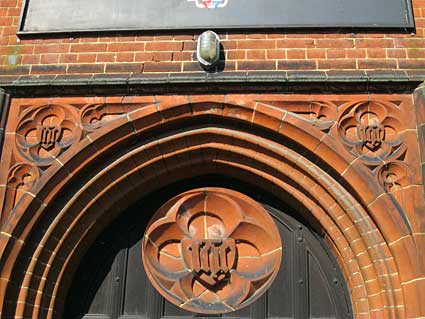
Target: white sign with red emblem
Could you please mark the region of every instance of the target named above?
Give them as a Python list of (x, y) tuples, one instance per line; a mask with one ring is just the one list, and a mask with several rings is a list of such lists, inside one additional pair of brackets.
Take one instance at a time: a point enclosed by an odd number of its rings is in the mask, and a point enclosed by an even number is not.
[(216, 8), (222, 8), (226, 6), (228, 2), (228, 0), (186, 0), (189, 2), (194, 2), (196, 3), (196, 7), (201, 8), (215, 9)]

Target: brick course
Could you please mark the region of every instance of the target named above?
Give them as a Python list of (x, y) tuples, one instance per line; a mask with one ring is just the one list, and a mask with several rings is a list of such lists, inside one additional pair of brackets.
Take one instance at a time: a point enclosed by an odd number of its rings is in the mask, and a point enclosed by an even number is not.
[[(68, 35), (45, 38), (17, 38), (16, 33), (18, 26), (22, 1), (0, 0), (0, 66), (2, 73), (11, 75), (44, 74), (46, 69), (53, 70), (49, 65), (58, 65), (56, 74), (76, 73), (93, 74), (104, 73), (115, 69), (130, 73), (193, 72), (195, 68), (187, 68), (187, 64), (195, 61), (196, 39), (199, 32), (188, 34), (147, 35), (142, 32), (104, 34), (100, 33), (74, 36)], [(316, 70), (320, 71), (339, 70), (416, 70), (425, 71), (425, 4), (423, 0), (413, 0), (416, 26), (416, 34), (410, 34), (405, 32), (384, 34), (367, 32), (337, 33), (318, 32), (314, 33), (298, 33), (282, 31), (268, 32), (260, 32), (254, 34), (233, 32), (219, 33), (226, 55), (226, 63), (224, 71), (270, 70)], [(75, 66), (78, 64), (93, 64), (92, 68)], [(194, 71), (204, 72), (200, 67)]]

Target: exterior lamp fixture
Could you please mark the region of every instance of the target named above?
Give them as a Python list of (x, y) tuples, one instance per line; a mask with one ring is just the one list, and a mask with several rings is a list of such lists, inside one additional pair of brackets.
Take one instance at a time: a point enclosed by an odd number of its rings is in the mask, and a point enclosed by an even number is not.
[(219, 36), (214, 32), (209, 30), (202, 33), (199, 37), (197, 44), (197, 58), (200, 63), (202, 67), (208, 70), (212, 68), (216, 65), (219, 60), (220, 56), (220, 41)]

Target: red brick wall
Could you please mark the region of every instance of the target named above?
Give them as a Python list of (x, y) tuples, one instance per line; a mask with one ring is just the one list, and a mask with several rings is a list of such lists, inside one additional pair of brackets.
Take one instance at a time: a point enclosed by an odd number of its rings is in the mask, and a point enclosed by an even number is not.
[[(20, 39), (16, 36), (21, 10), (22, 0), (0, 0), (0, 75), (70, 74), (129, 73), (187, 72), (202, 71), (194, 57), (196, 33), (187, 35), (169, 34), (157, 36), (145, 35), (141, 32), (137, 33), (79, 36), (74, 38), (68, 36), (46, 39)], [(416, 34), (402, 33), (381, 34), (369, 33), (328, 33), (320, 32), (307, 34), (282, 32), (266, 33), (220, 33), (226, 53), (225, 71), (268, 70), (280, 70), (284, 71), (299, 70), (398, 70), (413, 74), (425, 73), (425, 0), (413, 0), (416, 28)]]
[[(54, 317), (50, 301), (58, 296), (53, 289), (59, 287), (61, 272), (55, 270), (50, 284), (39, 286), (51, 253), (63, 268), (62, 254), (67, 256), (68, 250), (56, 252), (51, 246), (40, 244), (39, 256), (20, 253), (22, 243), (27, 243), (27, 230), (33, 225), (38, 225), (34, 230), (45, 233), (50, 224), (41, 227), (36, 222), (39, 215), (56, 216), (58, 207), (49, 204), (61, 190), (64, 180), (83, 174), (93, 159), (115, 149), (110, 145), (132, 144), (134, 131), (140, 134), (150, 131), (159, 132), (165, 122), (179, 121), (183, 118), (196, 122), (196, 116), (217, 114), (227, 120), (248, 121), (275, 131), (289, 141), (296, 141), (323, 162), (329, 162), (340, 174), (334, 185), (342, 179), (352, 183), (348, 189), (356, 188), (358, 204), (340, 211), (348, 214), (326, 219), (315, 215), (329, 230), (331, 248), (340, 247), (341, 254), (336, 254), (347, 275), (356, 318), (424, 318), (425, 308), (421, 291), (425, 291), (424, 256), (425, 237), (423, 215), (423, 187), (421, 178), (425, 178), (425, 128), (424, 88), (418, 89), (416, 95), (374, 94), (346, 95), (263, 95), (259, 104), (257, 96), (237, 95), (147, 96), (121, 96), (103, 97), (83, 96), (51, 99), (57, 92), (47, 86), (47, 94), (37, 93), (41, 99), (30, 99), (24, 94), (12, 96), (9, 118), (1, 116), (0, 125), (7, 123), (0, 173), (1, 182), (0, 203), (8, 214), (13, 212), (14, 216), (0, 231), (0, 318), (43, 318), (43, 311)], [(197, 34), (160, 34), (128, 33), (90, 34), (75, 37), (25, 38), (20, 39), (16, 36), (23, 0), (0, 0), (0, 88), (5, 87), (17, 78), (43, 74), (47, 77), (66, 74), (80, 78), (100, 74), (155, 74), (204, 72), (194, 58)], [(386, 72), (405, 78), (416, 75), (416, 80), (425, 80), (425, 0), (413, 0), (417, 33), (304, 33), (272, 32), (256, 33), (242, 32), (220, 33), (226, 56), (225, 71), (298, 71), (358, 74)], [(33, 110), (57, 102), (59, 106), (77, 114), (81, 108), (109, 102), (113, 106), (137, 104), (131, 116), (121, 117), (111, 126), (100, 126), (103, 131), (78, 142), (70, 153), (53, 164), (50, 172), (43, 163), (43, 179), (51, 178), (44, 188), (36, 188), (37, 194), (25, 191), (25, 200), (15, 208), (15, 192), (24, 184), (10, 184), (16, 167), (32, 167), (33, 163), (18, 156), (15, 138), (23, 135), (16, 128)], [(403, 189), (389, 194), (375, 184), (381, 179), (387, 184), (392, 183), (392, 174), (385, 175), (384, 168), (374, 171), (346, 150), (340, 142), (340, 119), (359, 104), (371, 102), (379, 109), (386, 106), (388, 114), (405, 122), (396, 133), (404, 136), (407, 152), (396, 158), (395, 168), (411, 166), (414, 180), (402, 175), (399, 180)], [(316, 210), (316, 200), (321, 199), (326, 212), (337, 214), (329, 195), (319, 187), (308, 185), (301, 174), (302, 188), (318, 191), (317, 196), (299, 200)], [(344, 224), (350, 217), (352, 207), (366, 211), (356, 223), (362, 225), (363, 218), (372, 229), (356, 234), (357, 228)], [(168, 167), (180, 167), (180, 158), (168, 165), (162, 153), (158, 158), (158, 166), (148, 166), (149, 174), (165, 163), (164, 177), (170, 178)], [(33, 269), (11, 271), (22, 259), (23, 268), (32, 257), (35, 265)], [(59, 222), (57, 229), (45, 235), (60, 239), (66, 224)], [(404, 211), (412, 229), (411, 234), (405, 231), (400, 209)], [(317, 125), (324, 117), (331, 125), (328, 133)], [(320, 106), (317, 121), (310, 118), (312, 105)], [(63, 219), (70, 224), (77, 212), (70, 209)], [(78, 243), (86, 228), (70, 233)], [(78, 94), (93, 95), (89, 88), (83, 86)], [(372, 220), (381, 232), (376, 237), (368, 235), (375, 232)], [(99, 181), (92, 189), (100, 192), (104, 189)], [(260, 154), (272, 154), (276, 149), (264, 151), (254, 150)], [(342, 193), (339, 203), (345, 204), (348, 197)], [(89, 208), (87, 218), (97, 218)], [(269, 162), (273, 165), (273, 170), (286, 167)], [(200, 159), (207, 160), (208, 156), (201, 152)], [(100, 228), (105, 225), (103, 220), (95, 225)], [(258, 139), (249, 142), (257, 148)], [(148, 152), (148, 156), (156, 156), (156, 151)], [(62, 245), (71, 252), (72, 245)], [(173, 156), (180, 152), (169, 149)], [(168, 179), (155, 177), (155, 182)], [(56, 245), (58, 240), (50, 240), (51, 245)], [(108, 86), (102, 93), (110, 94)], [(185, 171), (174, 169), (176, 175)], [(103, 198), (113, 197), (112, 191)], [(334, 220), (342, 225), (333, 227)], [(322, 180), (321, 170), (316, 180)], [(357, 235), (365, 239), (359, 243)], [(378, 246), (381, 254), (374, 254)], [(182, 147), (187, 142), (173, 145)], [(116, 174), (125, 175), (117, 168)], [(375, 260), (369, 260), (368, 251)], [(358, 284), (358, 277), (365, 281)], [(289, 191), (281, 189), (282, 195)], [(309, 118), (301, 120), (307, 113)]]

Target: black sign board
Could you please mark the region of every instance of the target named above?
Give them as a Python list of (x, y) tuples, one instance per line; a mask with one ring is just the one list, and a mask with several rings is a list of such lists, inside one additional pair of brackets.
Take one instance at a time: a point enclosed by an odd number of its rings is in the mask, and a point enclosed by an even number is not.
[(88, 0), (27, 0), (25, 3), (19, 33), (83, 32), (88, 31), (134, 30), (199, 29), (290, 28), (296, 27), (313, 28), (345, 27), (350, 28), (402, 28), (409, 29), (414, 27), (412, 8), (410, 0)]

